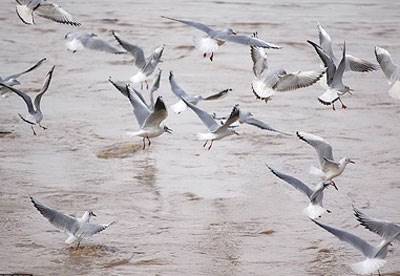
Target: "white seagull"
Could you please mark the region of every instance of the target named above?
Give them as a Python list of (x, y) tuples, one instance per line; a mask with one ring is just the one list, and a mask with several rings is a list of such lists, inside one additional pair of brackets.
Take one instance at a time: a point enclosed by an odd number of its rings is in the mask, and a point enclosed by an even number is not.
[[(352, 56), (353, 55), (346, 54), (345, 71), (365, 72), (369, 72), (373, 71), (378, 70), (378, 66), (375, 64), (363, 59)], [(340, 61), (335, 57), (332, 46), (332, 40), (330, 36), (322, 26), (318, 23), (319, 38), (320, 46), (324, 51), (326, 53), (330, 56), (337, 67)]]
[(312, 166), (310, 172), (319, 176), (324, 180), (332, 180), (336, 177), (342, 174), (347, 164), (352, 164), (356, 163), (349, 158), (345, 157), (336, 162), (333, 157), (332, 146), (326, 141), (322, 138), (318, 136), (304, 132), (299, 132), (298, 130), (297, 134), (298, 138), (310, 145), (316, 150), (318, 157), (320, 165), (320, 169), (316, 168)]
[(226, 42), (231, 42), (244, 45), (261, 47), (266, 48), (280, 49), (281, 47), (277, 45), (264, 41), (255, 37), (244, 35), (238, 35), (235, 31), (230, 28), (221, 31), (213, 29), (206, 25), (202, 23), (193, 21), (176, 19), (168, 17), (162, 16), (160, 17), (170, 20), (176, 21), (184, 24), (190, 26), (207, 34), (207, 36), (202, 38), (198, 43), (197, 47), (203, 54), (204, 58), (208, 57), (212, 61), (214, 56), (214, 52), (216, 52), (218, 48)]
[(284, 174), (273, 169), (267, 165), (267, 166), (273, 174), (293, 187), (307, 196), (310, 202), (309, 204), (303, 211), (308, 217), (314, 219), (320, 217), (325, 213), (331, 213), (331, 211), (324, 208), (322, 203), (323, 199), (323, 194), (324, 190), (330, 186), (333, 186), (337, 191), (338, 189), (333, 181), (325, 181), (318, 183), (315, 187), (311, 188), (300, 180), (296, 178), (289, 175)]
[[(400, 224), (398, 224), (384, 220), (379, 219), (372, 217), (369, 216), (365, 214), (358, 209), (353, 206), (354, 215), (355, 215), (360, 224), (370, 231), (375, 233), (382, 237), (386, 242), (388, 240), (397, 233), (400, 232)], [(399, 235), (396, 239), (400, 241), (400, 236)]]
[(34, 206), (52, 225), (68, 234), (68, 238), (64, 242), (71, 245), (74, 242), (78, 242), (77, 247), (78, 248), (82, 240), (100, 232), (106, 229), (115, 222), (112, 222), (108, 224), (98, 224), (90, 223), (91, 217), (96, 216), (92, 211), (86, 211), (81, 218), (77, 218), (72, 216), (66, 215), (56, 210), (46, 206), (42, 204), (32, 197), (30, 198)]
[(223, 139), (223, 138), (234, 134), (239, 135), (231, 126), (233, 124), (239, 119), (239, 110), (234, 106), (229, 117), (222, 125), (210, 114), (189, 102), (184, 98), (182, 99), (188, 107), (192, 109), (208, 129), (208, 133), (198, 133), (198, 140), (205, 140), (203, 147), (207, 146), (208, 142), (210, 142), (208, 149), (209, 151), (213, 145), (213, 141)]
[(155, 49), (151, 55), (146, 58), (144, 55), (143, 49), (135, 45), (129, 43), (119, 38), (115, 32), (112, 32), (115, 38), (122, 47), (134, 57), (134, 65), (140, 70), (129, 79), (133, 84), (140, 83), (143, 88), (143, 83), (147, 83), (147, 82), (155, 71), (161, 61), (161, 57), (163, 53), (164, 49), (164, 45), (160, 46)]
[[(139, 92), (132, 87), (126, 84), (126, 94), (133, 108), (133, 111), (140, 128), (141, 129), (135, 132), (129, 133), (132, 136), (138, 136), (143, 137), (143, 151), (146, 147), (146, 138), (148, 142), (148, 146), (152, 145), (151, 144), (150, 138), (158, 137), (164, 133), (172, 133), (172, 129), (168, 128), (163, 122), (167, 119), (168, 113), (164, 102), (161, 96), (157, 98), (153, 109), (149, 108), (140, 96), (138, 96)], [(125, 95), (125, 92), (120, 90), (121, 93)], [(118, 86), (114, 86), (118, 89), (119, 91)], [(130, 91), (133, 90), (134, 94)], [(112, 84), (114, 82), (110, 81)]]
[(201, 101), (205, 101), (216, 100), (221, 98), (227, 95), (232, 89), (225, 89), (217, 93), (210, 95), (206, 97), (199, 95), (192, 96), (187, 94), (177, 83), (174, 76), (172, 71), (170, 71), (169, 80), (172, 92), (174, 93), (174, 95), (178, 97), (179, 101), (175, 104), (171, 106), (171, 108), (175, 113), (179, 114), (187, 109), (187, 104), (186, 106), (185, 102), (181, 99), (184, 98), (189, 102), (194, 105), (196, 105)]
[(125, 54), (126, 52), (116, 48), (107, 42), (97, 36), (97, 34), (93, 33), (83, 32), (78, 31), (74, 32), (70, 32), (65, 35), (66, 45), (68, 50), (74, 53), (85, 48), (98, 51), (106, 52), (114, 54)]
[(385, 259), (388, 252), (388, 248), (392, 241), (400, 235), (400, 231), (396, 233), (387, 240), (383, 240), (378, 246), (373, 246), (364, 240), (357, 236), (353, 234), (346, 231), (323, 224), (313, 220), (311, 220), (319, 226), (332, 234), (338, 238), (338, 239), (351, 245), (358, 250), (365, 256), (365, 260), (351, 265), (353, 271), (357, 273), (362, 275), (374, 273), (377, 270), (380, 276), (379, 269), (386, 263)]
[(21, 97), (25, 101), (30, 117), (29, 119), (24, 118), (20, 113), (18, 113), (19, 117), (25, 122), (31, 125), (32, 130), (34, 135), (37, 135), (33, 126), (38, 124), (43, 130), (47, 129), (46, 127), (42, 126), (40, 122), (41, 122), (43, 118), (43, 114), (41, 110), (41, 106), (40, 105), (42, 97), (47, 90), (50, 84), (55, 67), (54, 65), (47, 74), (43, 85), (39, 93), (36, 95), (33, 104), (31, 97), (25, 93), (19, 90), (0, 82), (0, 86), (4, 86)]
[(60, 23), (76, 26), (82, 25), (79, 22), (75, 21), (71, 15), (65, 10), (56, 4), (53, 3), (46, 0), (16, 0), (17, 5), (16, 10), (17, 14), (23, 23), (28, 24), (35, 24), (34, 15), (37, 15), (44, 18)]
[(343, 49), (343, 53), (342, 58), (338, 66), (336, 66), (333, 60), (320, 46), (313, 42), (308, 40), (307, 42), (312, 45), (319, 56), (323, 63), (326, 68), (326, 75), (327, 91), (318, 98), (319, 102), (325, 105), (332, 105), (333, 110), (335, 110), (334, 102), (338, 101), (342, 104), (342, 108), (347, 108), (341, 100), (341, 96), (347, 93), (351, 93), (352, 89), (350, 87), (343, 85), (343, 73), (345, 72), (346, 62), (346, 46), (344, 42)]
[(317, 82), (325, 74), (325, 68), (317, 71), (300, 71), (288, 73), (286, 70), (280, 68), (278, 69), (269, 69), (266, 52), (263, 48), (251, 46), (251, 56), (253, 63), (253, 72), (255, 77), (251, 85), (253, 93), (257, 99), (263, 100), (267, 103), (270, 98), (274, 95), (276, 91), (280, 92), (294, 90), (310, 86)]
[[(3, 78), (0, 75), (0, 82), (9, 86), (19, 85), (21, 84), (19, 80), (17, 79), (21, 76), (37, 68), (41, 65), (46, 61), (46, 58), (43, 58), (35, 64), (29, 68), (19, 73), (14, 74), (7, 76)], [(5, 89), (5, 91), (2, 91), (1, 95), (4, 96), (9, 92), (11, 92), (9, 90)], [(2, 89), (4, 87), (0, 87), (0, 92)]]
[(390, 54), (386, 49), (376, 46), (375, 48), (375, 52), (376, 58), (383, 72), (387, 79), (389, 84), (391, 87), (389, 90), (389, 95), (394, 98), (396, 99), (400, 99), (400, 67), (396, 64), (394, 63)]

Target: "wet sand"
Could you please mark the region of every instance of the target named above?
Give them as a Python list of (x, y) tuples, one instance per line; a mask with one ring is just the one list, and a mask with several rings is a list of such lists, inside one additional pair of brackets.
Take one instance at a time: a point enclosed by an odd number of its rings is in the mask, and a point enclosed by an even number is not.
[[(360, 254), (310, 222), (302, 213), (307, 200), (267, 171), (265, 163), (312, 183), (318, 180), (308, 173), (310, 165), (317, 165), (314, 149), (296, 138), (276, 135), (246, 126), (240, 128), (241, 135), (215, 142), (211, 151), (204, 150), (194, 134), (206, 129), (190, 110), (178, 116), (170, 112), (167, 125), (176, 132), (154, 139), (149, 150), (141, 151), (141, 139), (127, 136), (125, 132), (137, 129), (129, 102), (106, 81), (110, 75), (115, 79), (128, 79), (135, 71), (128, 56), (118, 56), (88, 51), (73, 54), (66, 51), (63, 40), (65, 33), (76, 29), (39, 19), (36, 26), (26, 26), (18, 20), (13, 1), (0, 1), (0, 45), (1, 75), (20, 71), (45, 56), (49, 61), (39, 69), (21, 78), (21, 89), (39, 89), (46, 72), (55, 64), (54, 79), (42, 102), (47, 130), (32, 136), (29, 126), (20, 121), (17, 113), (26, 112), (24, 103), (14, 95), (0, 99), (0, 132), (13, 132), (0, 135), (0, 211), (2, 230), (0, 234), (0, 272), (28, 272), (37, 275), (353, 275), (348, 264), (362, 260)], [(161, 15), (202, 21), (222, 28), (230, 26), (243, 33), (258, 31), (259, 37), (284, 46), (281, 51), (269, 51), (270, 66), (283, 66), (289, 71), (317, 69), (320, 63), (313, 49), (305, 42), (308, 38), (317, 42), (316, 22), (323, 24), (334, 40), (336, 53), (340, 52), (339, 45), (346, 38), (348, 53), (374, 61), (373, 46), (378, 45), (390, 50), (395, 61), (400, 62), (400, 43), (398, 37), (400, 3), (393, 1), (260, 1), (95, 1), (63, 1), (62, 5), (84, 23), (80, 29), (94, 32), (112, 41), (110, 30), (116, 30), (124, 38), (145, 47), (146, 53), (162, 43), (166, 43), (160, 92), (169, 106), (177, 101), (168, 84), (168, 71), (173, 70), (178, 83), (190, 93), (204, 95), (230, 87), (234, 90), (224, 100), (201, 104), (205, 109), (226, 115), (236, 103), (278, 129), (293, 132), (303, 130), (323, 136), (334, 145), (336, 159), (348, 155), (357, 162), (336, 180), (340, 192), (329, 189), (325, 196), (325, 205), (333, 212), (323, 217), (321, 221), (358, 233), (368, 241), (378, 242), (379, 238), (358, 226), (351, 209), (352, 200), (366, 213), (394, 221), (399, 221), (399, 165), (400, 104), (387, 95), (388, 86), (381, 71), (367, 74), (345, 73), (345, 82), (357, 91), (343, 99), (349, 108), (335, 112), (317, 102), (317, 97), (324, 90), (318, 85), (293, 92), (278, 94), (267, 104), (256, 100), (250, 90), (252, 75), (249, 48), (237, 45), (226, 45), (217, 52), (212, 63), (191, 47), (193, 38), (200, 34), (187, 27), (161, 19)], [(29, 195), (68, 214), (80, 215), (85, 209), (93, 209), (98, 216), (94, 222), (105, 223), (116, 220), (116, 224), (82, 244), (78, 251), (64, 244), (66, 236), (52, 227), (32, 206)], [(400, 245), (395, 243), (382, 275), (400, 275)]]

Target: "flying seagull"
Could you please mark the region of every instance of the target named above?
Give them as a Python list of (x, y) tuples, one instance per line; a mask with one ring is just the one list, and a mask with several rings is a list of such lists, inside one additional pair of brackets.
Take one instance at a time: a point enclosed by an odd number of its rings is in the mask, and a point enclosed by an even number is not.
[(80, 242), (84, 239), (94, 235), (106, 229), (115, 222), (112, 222), (108, 224), (98, 224), (90, 223), (91, 217), (96, 216), (92, 211), (86, 211), (81, 218), (77, 218), (72, 216), (66, 215), (56, 210), (46, 206), (41, 203), (32, 197), (30, 197), (31, 201), (36, 209), (54, 226), (68, 234), (68, 237), (65, 241), (65, 243), (70, 244), (77, 242), (77, 248), (79, 248)]
[(114, 54), (125, 54), (126, 52), (116, 48), (107, 42), (98, 37), (96, 33), (81, 32), (77, 31), (75, 32), (70, 32), (65, 35), (66, 45), (67, 49), (74, 53), (85, 48), (98, 51), (106, 52)]
[(321, 69), (316, 71), (300, 71), (288, 73), (285, 69), (269, 69), (266, 52), (263, 48), (251, 46), (251, 56), (253, 63), (253, 71), (255, 78), (252, 82), (252, 90), (257, 99), (263, 100), (267, 103), (270, 98), (274, 95), (276, 91), (280, 92), (294, 90), (310, 86), (317, 82), (325, 74), (325, 69)]
[(68, 24), (70, 25), (77, 26), (81, 25), (79, 22), (75, 21), (71, 15), (65, 10), (56, 4), (53, 3), (46, 0), (16, 0), (17, 5), (16, 10), (17, 14), (23, 23), (28, 24), (35, 24), (34, 14), (47, 19), (54, 21), (58, 23)]
[(342, 174), (347, 164), (352, 164), (356, 163), (349, 158), (345, 157), (336, 162), (333, 157), (332, 146), (326, 141), (322, 138), (318, 136), (309, 133), (296, 131), (297, 137), (310, 145), (316, 150), (318, 157), (320, 165), (320, 169), (311, 166), (311, 173), (315, 174), (319, 176), (324, 180), (332, 180), (336, 177)]
[[(41, 65), (46, 61), (46, 58), (43, 58), (35, 64), (29, 68), (19, 73), (13, 74), (3, 78), (0, 75), (0, 82), (9, 86), (19, 85), (21, 84), (19, 80), (17, 79), (21, 76), (32, 71), (33, 70), (37, 68)], [(11, 92), (9, 90), (5, 89), (5, 91), (2, 91), (1, 95), (4, 96), (9, 92)], [(1, 91), (1, 87), (0, 89)]]
[(171, 89), (174, 94), (179, 100), (176, 104), (172, 105), (171, 108), (175, 113), (179, 114), (184, 111), (186, 110), (187, 106), (183, 100), (180, 99), (185, 97), (186, 101), (187, 101), (194, 105), (196, 105), (201, 101), (205, 101), (216, 100), (221, 98), (227, 95), (232, 89), (225, 89), (217, 93), (210, 95), (206, 97), (199, 95), (192, 96), (186, 93), (177, 83), (174, 76), (172, 71), (170, 71), (169, 80), (171, 88)]
[(134, 57), (134, 65), (140, 70), (129, 79), (133, 84), (140, 83), (143, 88), (143, 83), (147, 83), (147, 82), (155, 71), (161, 61), (161, 57), (163, 53), (164, 49), (164, 45), (160, 46), (155, 49), (151, 55), (145, 58), (143, 49), (138, 46), (129, 43), (122, 39), (114, 32), (112, 32), (114, 37), (123, 48)]
[(332, 186), (337, 190), (336, 184), (332, 181), (325, 181), (318, 184), (315, 187), (311, 188), (300, 180), (294, 177), (290, 176), (280, 172), (273, 169), (267, 165), (267, 166), (273, 174), (307, 196), (310, 202), (308, 206), (303, 211), (307, 216), (313, 219), (320, 217), (326, 212), (331, 213), (331, 211), (324, 208), (322, 203), (323, 199), (323, 194), (324, 190), (330, 186)]
[(389, 84), (391, 87), (389, 91), (389, 95), (394, 98), (396, 99), (400, 99), (400, 67), (396, 64), (394, 63), (390, 54), (386, 49), (376, 46), (375, 48), (375, 52), (376, 58), (383, 72), (387, 79)]
[(325, 105), (332, 105), (333, 110), (335, 110), (334, 102), (338, 101), (342, 104), (342, 108), (347, 108), (341, 100), (341, 96), (347, 93), (351, 93), (352, 89), (349, 87), (344, 85), (342, 78), (345, 71), (346, 61), (346, 46), (344, 42), (343, 49), (343, 53), (342, 58), (338, 66), (336, 66), (332, 58), (318, 45), (312, 41), (308, 40), (307, 42), (312, 45), (319, 56), (323, 63), (326, 68), (326, 74), (327, 90), (318, 98), (319, 102)]
[[(150, 138), (158, 137), (164, 133), (172, 133), (172, 129), (168, 128), (163, 122), (167, 119), (168, 113), (164, 102), (161, 96), (157, 98), (155, 103), (153, 109), (149, 108), (140, 96), (138, 96), (139, 92), (132, 87), (127, 84), (124, 91), (122, 91), (115, 85), (110, 81), (123, 95), (127, 96), (133, 108), (133, 111), (140, 128), (140, 130), (129, 134), (132, 136), (138, 136), (143, 137), (143, 151), (146, 147), (146, 138), (148, 142), (148, 146), (152, 145), (151, 144)], [(131, 89), (133, 92), (132, 94)]]
[[(398, 224), (391, 222), (371, 217), (365, 214), (358, 209), (353, 206), (354, 215), (355, 215), (360, 224), (370, 231), (375, 233), (382, 237), (386, 242), (388, 240), (397, 233), (400, 232), (400, 224)], [(400, 236), (399, 235), (396, 239), (400, 241)]]
[(214, 56), (214, 52), (222, 45), (226, 42), (231, 42), (244, 45), (261, 47), (266, 48), (280, 49), (281, 47), (277, 45), (267, 42), (255, 37), (244, 35), (238, 35), (233, 29), (229, 28), (221, 31), (213, 29), (205, 24), (198, 22), (186, 20), (182, 20), (168, 17), (162, 16), (162, 18), (179, 22), (189, 26), (206, 33), (207, 35), (206, 37), (202, 38), (197, 46), (203, 54), (204, 58), (208, 57), (212, 61)]
[(231, 126), (233, 124), (239, 119), (239, 110), (234, 106), (229, 117), (222, 125), (215, 119), (214, 119), (212, 115), (203, 110), (187, 101), (185, 98), (181, 98), (188, 107), (191, 108), (194, 113), (198, 116), (203, 123), (208, 129), (208, 133), (198, 133), (198, 140), (205, 140), (203, 147), (207, 146), (208, 142), (210, 142), (208, 149), (209, 151), (213, 145), (213, 141), (223, 139), (223, 138), (234, 134), (239, 135)]
[(356, 263), (351, 265), (353, 271), (359, 274), (370, 274), (378, 271), (380, 276), (379, 269), (386, 263), (385, 258), (388, 252), (388, 247), (394, 239), (395, 239), (400, 235), (400, 231), (396, 233), (387, 240), (382, 241), (378, 246), (373, 246), (364, 240), (357, 236), (353, 234), (346, 231), (323, 224), (313, 220), (312, 221), (316, 224), (322, 228), (329, 232), (338, 238), (338, 239), (351, 245), (362, 253), (366, 258), (364, 261)]
[(20, 96), (25, 102), (29, 113), (31, 118), (27, 119), (23, 117), (20, 113), (18, 113), (19, 117), (25, 122), (31, 125), (32, 130), (34, 135), (37, 135), (33, 126), (38, 124), (43, 130), (48, 129), (40, 124), (43, 118), (43, 114), (41, 110), (41, 106), (40, 105), (42, 97), (47, 90), (50, 84), (55, 67), (54, 65), (47, 74), (43, 85), (39, 93), (36, 95), (33, 104), (31, 97), (25, 93), (19, 90), (0, 82), (0, 86), (3, 86), (9, 89), (13, 92)]
[[(352, 56), (353, 55), (346, 54), (345, 71), (364, 72), (369, 72), (373, 71), (378, 70), (378, 65), (375, 64), (363, 59)], [(331, 57), (336, 66), (340, 62), (335, 56), (333, 50), (332, 44), (332, 40), (330, 36), (324, 28), (318, 23), (317, 25), (319, 33), (319, 45), (324, 51), (326, 53)]]

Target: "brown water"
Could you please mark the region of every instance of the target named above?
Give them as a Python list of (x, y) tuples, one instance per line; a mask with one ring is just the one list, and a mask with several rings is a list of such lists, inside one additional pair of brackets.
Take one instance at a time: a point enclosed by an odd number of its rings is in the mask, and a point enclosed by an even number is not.
[[(125, 132), (137, 129), (128, 101), (107, 82), (107, 78), (128, 79), (135, 71), (128, 57), (85, 51), (73, 54), (65, 50), (63, 36), (74, 28), (53, 23), (38, 18), (36, 26), (26, 26), (16, 18), (14, 0), (0, 3), (0, 74), (22, 70), (44, 56), (49, 60), (45, 66), (21, 79), (23, 89), (38, 89), (51, 65), (56, 64), (54, 79), (42, 102), (45, 118), (43, 122), (50, 129), (34, 137), (27, 125), (20, 121), (16, 113), (25, 111), (24, 103), (14, 95), (0, 101), (0, 130), (13, 132), (0, 137), (1, 214), (0, 249), (0, 272), (28, 272), (41, 275), (352, 275), (348, 264), (361, 260), (360, 254), (310, 222), (301, 212), (307, 203), (303, 196), (275, 178), (265, 167), (265, 163), (312, 183), (317, 180), (307, 172), (316, 161), (314, 150), (294, 137), (279, 136), (245, 126), (240, 129), (241, 135), (216, 142), (211, 152), (204, 150), (194, 134), (206, 129), (190, 110), (182, 115), (169, 114), (168, 125), (176, 133), (155, 138), (149, 150), (141, 151), (141, 139), (128, 137)], [(161, 19), (160, 15), (194, 19), (221, 27), (230, 26), (243, 33), (258, 31), (260, 37), (285, 47), (279, 51), (270, 51), (270, 64), (293, 70), (307, 70), (318, 68), (319, 61), (312, 48), (304, 42), (308, 39), (317, 40), (316, 22), (322, 22), (338, 46), (346, 38), (348, 53), (374, 61), (373, 47), (379, 45), (391, 51), (395, 60), (400, 63), (399, 19), (400, 3), (392, 1), (236, 1), (87, 1), (69, 0), (61, 4), (83, 22), (81, 29), (95, 32), (111, 41), (110, 30), (118, 30), (121, 36), (150, 50), (162, 43), (166, 44), (160, 93), (169, 105), (177, 101), (168, 88), (168, 71), (173, 70), (178, 81), (189, 93), (205, 95), (229, 87), (235, 90), (222, 101), (201, 104), (205, 109), (226, 115), (235, 102), (279, 129), (292, 132), (302, 130), (321, 135), (334, 144), (336, 158), (347, 154), (358, 162), (337, 179), (340, 192), (327, 190), (325, 204), (333, 212), (321, 221), (361, 234), (367, 241), (378, 242), (377, 236), (357, 226), (351, 210), (352, 200), (369, 214), (399, 222), (399, 166), (400, 105), (386, 93), (388, 87), (382, 72), (365, 74), (345, 73), (346, 82), (357, 91), (343, 100), (350, 108), (334, 112), (318, 103), (317, 96), (324, 90), (318, 85), (291, 93), (278, 94), (267, 104), (255, 100), (249, 88), (252, 77), (249, 49), (243, 46), (228, 44), (221, 48), (211, 63), (190, 47), (196, 32), (184, 26)], [(93, 209), (98, 215), (94, 222), (106, 223), (115, 219), (118, 223), (84, 243), (81, 249), (75, 250), (64, 244), (65, 235), (55, 230), (32, 206), (29, 195), (66, 213), (80, 215), (86, 209)], [(400, 245), (396, 242), (383, 271), (387, 275), (400, 275)]]

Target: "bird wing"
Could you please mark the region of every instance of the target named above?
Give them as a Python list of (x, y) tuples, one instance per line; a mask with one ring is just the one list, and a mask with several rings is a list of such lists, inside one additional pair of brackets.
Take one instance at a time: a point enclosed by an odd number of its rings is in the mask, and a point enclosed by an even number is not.
[(343, 51), (342, 58), (338, 66), (333, 78), (331, 85), (333, 87), (339, 87), (339, 88), (343, 86), (342, 78), (346, 68), (346, 44), (344, 41), (343, 47)]
[(47, 91), (51, 81), (55, 67), (54, 65), (49, 72), (47, 74), (44, 82), (42, 87), (40, 91), (36, 96), (34, 100), (34, 106), (35, 104), (36, 109), (40, 109), (40, 105), (41, 99), (44, 93)]
[(112, 33), (114, 37), (121, 46), (123, 48), (128, 52), (134, 57), (134, 62), (136, 66), (140, 69), (144, 68), (144, 67), (146, 64), (146, 60), (144, 54), (143, 49), (135, 45), (129, 43), (125, 41), (118, 37), (116, 33), (113, 31)]
[(230, 34), (223, 32), (217, 32), (217, 34), (212, 38), (219, 40), (227, 41), (235, 43), (244, 45), (260, 47), (264, 48), (281, 49), (282, 47), (265, 41), (255, 37), (244, 35), (238, 35)]
[(1, 82), (0, 81), (0, 86), (3, 86), (7, 88), (21, 97), (25, 102), (27, 106), (28, 112), (31, 114), (35, 112), (35, 110), (34, 110), (31, 98), (25, 93), (17, 89), (7, 85)]
[(208, 34), (209, 34), (214, 31), (213, 29), (206, 25), (202, 23), (193, 21), (185, 20), (176, 19), (168, 17), (162, 16), (161, 17), (163, 18), (179, 22), (195, 28)]
[(187, 94), (177, 83), (175, 79), (174, 75), (172, 71), (170, 71), (169, 80), (172, 92), (180, 99), (184, 98), (188, 101), (191, 102), (193, 101), (193, 97)]
[(355, 215), (360, 224), (370, 231), (375, 233), (379, 235), (385, 239), (385, 240), (394, 235), (398, 232), (400, 231), (400, 225), (395, 224), (390, 222), (374, 218), (369, 216), (362, 212), (358, 209), (353, 206), (354, 215)]
[(232, 91), (232, 89), (228, 88), (230, 89), (225, 89), (221, 91), (214, 94), (212, 94), (202, 99), (205, 100), (206, 100), (206, 101), (219, 99), (227, 95), (229, 91)]
[(320, 58), (325, 68), (326, 66), (327, 70), (326, 68), (327, 80), (327, 84), (330, 85), (330, 84), (333, 80), (336, 70), (336, 66), (333, 60), (320, 46), (313, 42), (309, 40), (306, 41), (310, 44), (311, 44)]
[(281, 91), (288, 91), (306, 87), (310, 86), (317, 82), (319, 80), (320, 80), (324, 73), (325, 73), (326, 69), (322, 69), (324, 70), (316, 71), (300, 71), (286, 74), (279, 76), (279, 79), (273, 87), (274, 90)]
[(319, 38), (320, 46), (323, 50), (324, 52), (328, 54), (330, 58), (335, 59), (335, 58), (332, 47), (332, 41), (330, 36), (322, 26), (318, 23)]
[(379, 64), (387, 79), (391, 82), (395, 81), (395, 80), (399, 79), (400, 75), (399, 70), (400, 72), (399, 66), (394, 63), (390, 54), (386, 49), (375, 46), (375, 52), (376, 58)]
[(71, 216), (66, 215), (58, 211), (48, 207), (42, 204), (33, 198), (31, 196), (30, 198), (34, 206), (44, 217), (48, 219), (50, 223), (60, 230), (74, 234), (77, 229), (79, 223), (77, 219)]
[(105, 230), (106, 229), (110, 226), (115, 223), (114, 221), (108, 224), (102, 224), (86, 223), (82, 225), (80, 231), (85, 234), (83, 235), (91, 236)]
[(293, 187), (297, 190), (303, 192), (309, 199), (313, 193), (313, 190), (310, 188), (308, 186), (298, 179), (289, 175), (284, 174), (275, 170), (267, 165), (267, 166), (273, 174), (287, 183)]
[(47, 2), (48, 1), (42, 1), (40, 5), (35, 9), (35, 13), (39, 16), (59, 23), (68, 24), (75, 26), (77, 26), (81, 25), (80, 23), (74, 20), (71, 14), (70, 14), (65, 10), (56, 4)]
[(129, 90), (128, 88), (128, 84), (130, 83), (123, 81), (113, 81), (110, 76), (108, 80), (118, 91), (120, 91), (124, 96), (128, 97)]
[(144, 127), (149, 126), (158, 126), (167, 118), (168, 114), (164, 101), (163, 101), (161, 96), (159, 96), (156, 101), (154, 107), (153, 111), (150, 114), (146, 119), (143, 125)]
[(234, 123), (239, 120), (240, 114), (240, 113), (239, 109), (235, 106), (234, 106), (229, 117), (228, 118), (219, 129), (224, 129), (228, 128)]
[(114, 47), (107, 42), (99, 38), (91, 36), (89, 36), (82, 39), (81, 40), (81, 41), (84, 46), (85, 47), (90, 49), (95, 50), (106, 52), (114, 54), (121, 54), (126, 53)]
[(268, 69), (268, 66), (267, 55), (264, 50), (263, 48), (251, 46), (251, 56), (253, 63), (253, 70), (254, 74), (257, 78), (261, 78), (263, 72)]
[(330, 105), (339, 99), (339, 95), (336, 89), (328, 88), (322, 95), (318, 97), (319, 102), (325, 105)]
[(368, 61), (364, 59), (358, 58), (347, 54), (346, 57), (346, 71), (364, 72), (368, 72), (378, 70), (378, 65), (375, 64)]
[(304, 132), (301, 132), (297, 131), (296, 133), (297, 137), (313, 147), (317, 152), (321, 166), (324, 164), (326, 159), (330, 160), (334, 160), (331, 145), (321, 137), (308, 133)]
[(5, 78), (4, 81), (6, 81), (10, 79), (16, 79), (22, 75), (27, 73), (37, 68), (41, 65), (46, 61), (46, 58), (43, 58), (34, 65), (22, 72), (11, 75)]
[[(151, 114), (152, 112), (143, 100), (143, 99), (138, 96), (139, 92), (134, 89), (135, 88), (127, 86), (128, 93), (127, 96), (133, 108), (133, 111), (136, 118), (140, 127), (142, 127), (147, 119)], [(135, 93), (136, 97), (132, 94), (131, 89)]]
[(195, 105), (191, 104), (186, 98), (182, 97), (181, 100), (188, 106), (193, 110), (200, 119), (206, 126), (210, 132), (214, 132), (220, 128), (221, 126), (213, 117), (212, 115), (201, 109)]
[(280, 131), (272, 127), (266, 123), (262, 121), (257, 119), (251, 115), (247, 115), (247, 114), (241, 111), (240, 110), (240, 115), (239, 122), (241, 123), (245, 123), (254, 126), (258, 127), (258, 128), (271, 131), (287, 135), (291, 135), (290, 134)]
[(150, 91), (150, 93), (153, 93), (159, 89), (160, 85), (161, 73), (162, 73), (161, 69), (158, 69), (158, 71), (155, 76), (152, 83)]

